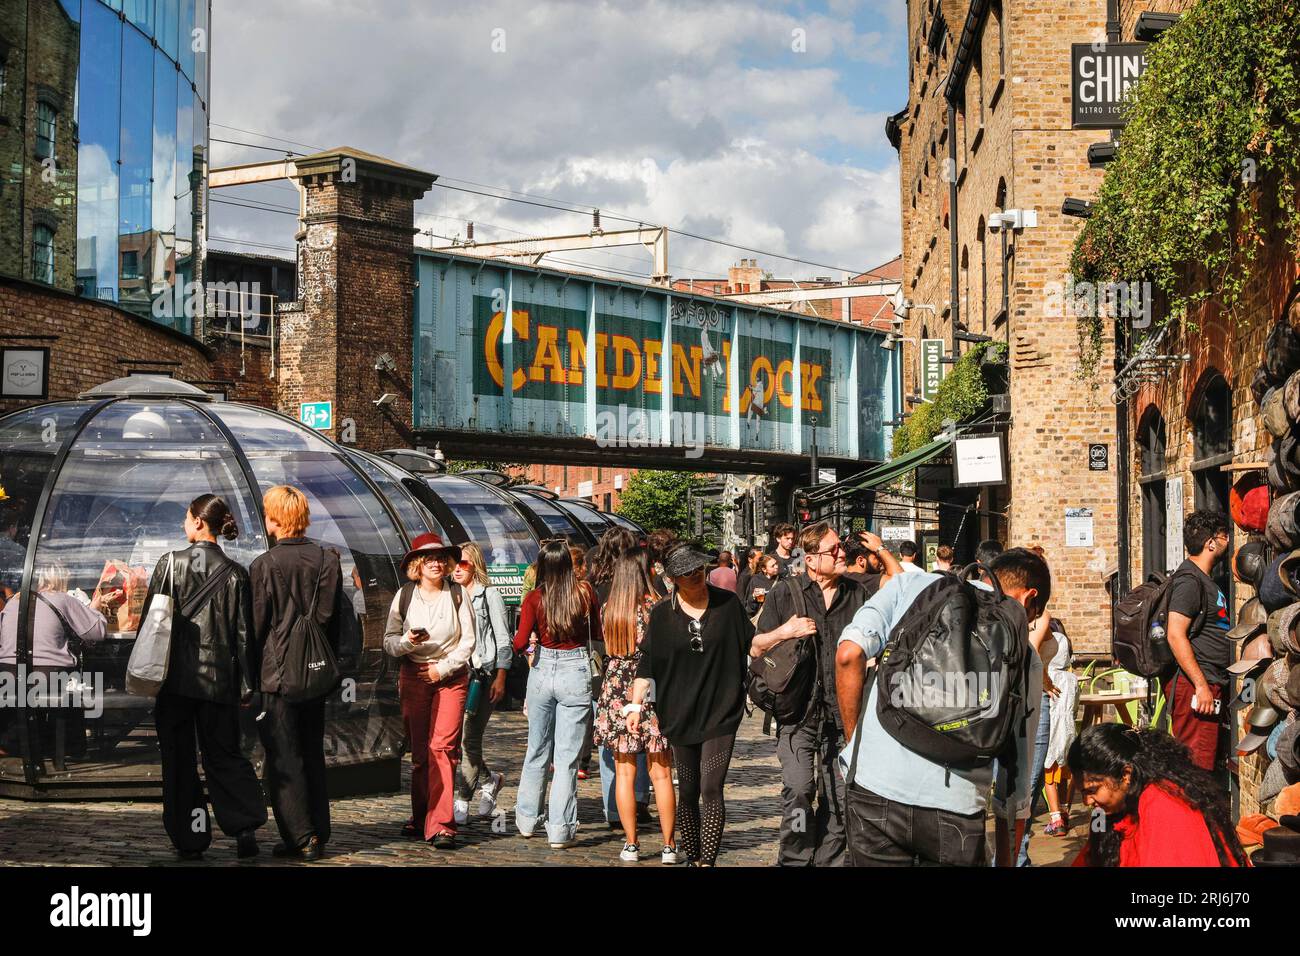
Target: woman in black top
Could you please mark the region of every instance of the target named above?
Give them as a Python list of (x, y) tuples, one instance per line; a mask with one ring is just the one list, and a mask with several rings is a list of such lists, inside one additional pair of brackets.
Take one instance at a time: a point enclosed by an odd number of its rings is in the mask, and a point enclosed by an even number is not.
[(194, 499), (185, 515), (184, 528), (189, 548), (162, 556), (154, 571), (143, 607), (149, 607), (153, 594), (165, 593), (173, 597), (174, 611), (167, 675), (155, 700), (154, 724), (161, 757), (164, 827), (182, 859), (199, 859), (212, 841), (207, 802), (196, 764), (196, 736), (201, 749), (204, 774), (219, 827), (237, 840), (237, 856), (243, 860), (258, 854), (255, 832), (267, 819), (264, 798), (254, 769), (242, 750), (239, 710), (252, 702), (257, 677), (250, 659), (252, 612), (249, 576), (245, 569), (223, 553), (216, 535), (232, 540), (238, 536), (238, 527), (224, 500), (209, 493)]
[(762, 606), (755, 591), (761, 591), (764, 596), (773, 588), (779, 579), (779, 562), (775, 556), (768, 554), (763, 554), (758, 560), (758, 572), (746, 582), (745, 590), (738, 593), (745, 604), (746, 613), (752, 618), (762, 610)]
[(641, 708), (654, 681), (655, 705), (661, 731), (672, 743), (679, 787), (675, 824), (680, 847), (692, 865), (713, 866), (716, 860), (725, 821), (723, 789), (737, 730), (744, 712), (744, 683), (753, 629), (734, 593), (707, 585), (705, 570), (709, 559), (686, 544), (671, 550), (664, 560), (665, 572), (674, 582), (674, 596), (657, 604), (651, 612), (630, 704), (626, 705), (628, 731), (637, 734)]

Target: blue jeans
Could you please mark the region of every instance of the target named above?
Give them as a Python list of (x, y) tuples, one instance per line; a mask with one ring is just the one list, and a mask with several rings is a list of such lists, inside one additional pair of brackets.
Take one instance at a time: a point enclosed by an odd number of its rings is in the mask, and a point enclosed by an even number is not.
[(1030, 789), (1030, 819), (1026, 821), (1025, 830), (1016, 863), (1017, 868), (1031, 865), (1028, 855), (1032, 818), (1034, 814), (1034, 807), (1037, 802), (1044, 783), (1045, 773), (1045, 759), (1050, 740), (1051, 716), (1051, 697), (1044, 692), (1040, 712), (1040, 719), (1035, 740), (1033, 772)]
[(591, 682), (586, 648), (559, 650), (541, 647), (538, 663), (530, 669), (526, 704), (529, 724), (528, 744), (518, 791), (515, 818), (520, 833), (530, 836), (544, 813), (548, 767), (553, 762), (555, 766), (549, 797), (549, 812), (545, 814), (549, 842), (565, 842), (574, 838), (577, 827), (576, 784), (580, 753), (591, 716)]
[[(600, 760), (600, 769), (603, 803), (606, 822), (619, 820), (615, 796), (615, 788), (616, 774), (614, 752), (608, 747), (601, 747)], [(637, 804), (648, 804), (650, 783), (645, 752), (636, 754), (637, 771), (634, 789)]]

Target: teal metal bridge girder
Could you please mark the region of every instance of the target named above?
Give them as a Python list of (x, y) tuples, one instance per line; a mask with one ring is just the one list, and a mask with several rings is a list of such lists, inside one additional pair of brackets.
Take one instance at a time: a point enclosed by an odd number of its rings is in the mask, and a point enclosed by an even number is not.
[(794, 472), (805, 467), (814, 437), (820, 462), (856, 468), (884, 458), (887, 434), (883, 422), (897, 417), (891, 353), (879, 347), (884, 336), (859, 326), (634, 283), (445, 252), (415, 252), (413, 426), (418, 440), (445, 442), (457, 457), (518, 458), (534, 461), (727, 471)]

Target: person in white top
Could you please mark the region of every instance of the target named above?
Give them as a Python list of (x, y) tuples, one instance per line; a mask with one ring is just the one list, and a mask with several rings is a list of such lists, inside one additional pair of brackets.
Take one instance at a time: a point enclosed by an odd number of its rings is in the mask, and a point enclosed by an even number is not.
[(438, 535), (431, 533), (417, 537), (401, 565), (408, 582), (394, 599), (385, 626), (384, 647), (390, 655), (400, 658), (399, 693), (404, 723), (412, 754), (412, 817), (402, 828), (403, 835), (413, 839), (420, 836), (441, 850), (455, 846), (456, 826), (454, 815), (455, 781), (469, 679), (469, 663), (475, 647), (475, 622), (471, 603), (451, 577), (451, 569), (460, 557), (460, 547), (445, 545)]
[(899, 543), (898, 552), (899, 562), (903, 572), (915, 573), (926, 571), (924, 567), (916, 562), (919, 555), (919, 550), (915, 542), (910, 540), (904, 540)]

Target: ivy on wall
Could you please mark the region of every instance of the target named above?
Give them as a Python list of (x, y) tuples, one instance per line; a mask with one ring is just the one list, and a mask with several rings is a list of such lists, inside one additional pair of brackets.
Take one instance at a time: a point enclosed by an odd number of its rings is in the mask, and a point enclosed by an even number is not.
[(959, 423), (978, 413), (988, 400), (990, 389), (1003, 376), (992, 370), (1006, 365), (1007, 349), (1005, 343), (980, 343), (963, 355), (941, 381), (933, 401), (918, 405), (905, 423), (894, 431), (891, 455), (895, 458), (928, 444), (942, 431), (944, 421), (949, 420)]
[[(1148, 49), (1148, 67), (1125, 105), (1126, 124), (1116, 158), (1110, 163), (1091, 215), (1076, 242), (1070, 267), (1076, 283), (1149, 282), (1165, 296), (1168, 308), (1142, 334), (1151, 335), (1208, 299), (1216, 299), (1230, 316), (1248, 282), (1265, 237), (1265, 221), (1275, 216), (1293, 249), (1300, 238), (1295, 186), (1300, 182), (1300, 16), (1294, 0), (1199, 0)], [(1094, 375), (1103, 344), (1103, 317), (1094, 309), (1078, 316), (1083, 376)]]

